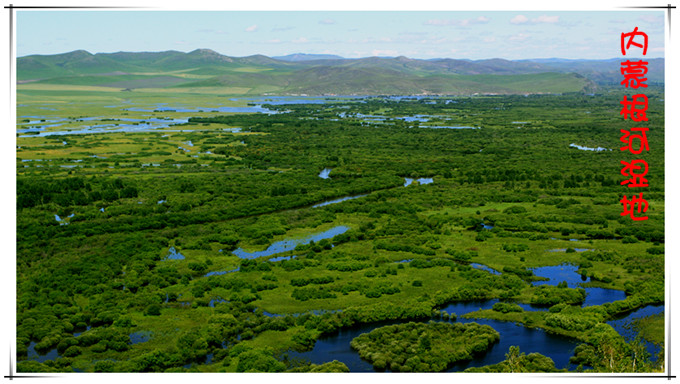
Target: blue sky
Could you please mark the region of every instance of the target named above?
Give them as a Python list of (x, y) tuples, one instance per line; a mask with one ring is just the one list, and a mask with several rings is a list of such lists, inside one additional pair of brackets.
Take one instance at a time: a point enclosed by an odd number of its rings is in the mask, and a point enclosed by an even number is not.
[(16, 38), (17, 56), (36, 54), (52, 54), (84, 49), (92, 53), (126, 51), (154, 51), (175, 50), (187, 52), (200, 48), (208, 48), (225, 55), (241, 57), (256, 54), (275, 56), (293, 53), (334, 54), (349, 58), (373, 56), (403, 56), (426, 59), (433, 58), (482, 59), (492, 58), (519, 59), (540, 58), (601, 59), (620, 58), (620, 33), (630, 31), (636, 26), (650, 36), (647, 57), (664, 57), (664, 11), (486, 11), (480, 12), (384, 11), (362, 12), (332, 11), (92, 11), (16, 11)]

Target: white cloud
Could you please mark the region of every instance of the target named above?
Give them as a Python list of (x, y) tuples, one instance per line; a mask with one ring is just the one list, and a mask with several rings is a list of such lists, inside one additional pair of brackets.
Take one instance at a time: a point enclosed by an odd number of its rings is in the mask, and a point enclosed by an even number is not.
[(537, 18), (532, 20), (532, 22), (537, 23), (555, 23), (559, 22), (559, 16), (552, 16), (542, 15)]
[(336, 21), (328, 18), (329, 19), (324, 19), (319, 21), (319, 24), (326, 25), (331, 25), (336, 24)]
[(257, 30), (258, 28), (259, 27), (255, 24), (250, 26), (245, 29), (245, 32), (253, 32)]
[(518, 15), (516, 16), (510, 20), (510, 23), (515, 24), (522, 24), (528, 22), (529, 20), (526, 16), (522, 15)]
[(307, 43), (310, 41), (307, 38), (303, 37), (299, 37), (299, 38), (292, 40), (292, 42), (297, 44), (302, 43)]
[(481, 15), (480, 17), (468, 19), (434, 19), (426, 20), (422, 25), (437, 26), (467, 26), (479, 24), (484, 24), (489, 23), (490, 19)]
[(559, 16), (554, 16), (542, 15), (536, 18), (530, 19), (523, 15), (517, 15), (510, 20), (510, 23), (515, 24), (540, 24), (545, 23), (550, 24), (554, 24), (559, 22)]

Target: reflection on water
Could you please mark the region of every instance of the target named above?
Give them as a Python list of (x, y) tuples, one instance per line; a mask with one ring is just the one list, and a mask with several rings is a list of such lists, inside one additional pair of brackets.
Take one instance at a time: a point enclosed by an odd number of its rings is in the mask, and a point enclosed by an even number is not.
[(421, 114), (417, 114), (417, 115), (401, 117), (396, 118), (402, 120), (403, 120), (407, 122), (428, 122), (430, 118), (435, 116)]
[(598, 305), (601, 305), (605, 303), (617, 301), (626, 299), (626, 295), (624, 291), (617, 290), (604, 288), (594, 287), (585, 287), (586, 293), (586, 298), (582, 306), (583, 307)]
[(267, 261), (272, 262), (276, 262), (280, 261), (289, 260), (297, 258), (296, 254), (292, 256), (281, 256), (268, 259)]
[[(631, 312), (623, 317), (622, 317), (606, 322), (613, 327), (618, 333), (622, 335), (627, 342), (633, 341), (636, 337), (638, 333), (633, 325), (634, 320), (635, 320), (654, 315), (663, 314), (665, 309), (665, 305), (650, 305)], [(656, 361), (657, 356), (660, 350), (660, 346), (652, 343), (643, 338), (642, 341), (645, 346), (648, 353), (650, 353), (652, 361)]]
[(165, 106), (166, 103), (156, 105), (155, 107), (132, 107), (123, 109), (124, 111), (145, 112), (212, 112), (235, 113), (252, 113), (275, 114), (281, 112), (262, 107), (261, 105), (257, 105), (244, 107), (227, 107), (223, 106), (211, 107), (169, 106)]
[(326, 201), (312, 206), (312, 208), (316, 208), (326, 206), (332, 204), (338, 203), (349, 200), (356, 199), (361, 197), (368, 196), (365, 194), (361, 194), (363, 195), (349, 196), (337, 199)]
[[(189, 119), (162, 119), (158, 118), (142, 119), (127, 119), (118, 119), (125, 121), (139, 121), (138, 123), (128, 124), (109, 123), (105, 124), (99, 124), (88, 126), (83, 126), (72, 129), (66, 129), (58, 131), (45, 131), (40, 129), (38, 134), (34, 134), (28, 135), (32, 137), (36, 136), (41, 137), (50, 136), (73, 135), (101, 133), (132, 132), (146, 132), (169, 127), (170, 125), (187, 123)], [(30, 128), (26, 130), (17, 130), (18, 133), (27, 133), (32, 132)]]
[(587, 151), (598, 151), (596, 152), (603, 151), (611, 151), (611, 149), (609, 149), (601, 147), (594, 148), (582, 146), (573, 143), (569, 145), (571, 146), (570, 147), (578, 148), (576, 149)]
[(174, 247), (170, 247), (169, 252), (169, 253), (166, 258), (166, 260), (181, 260), (185, 259), (185, 256), (178, 252)]
[[(429, 184), (433, 183), (433, 178), (417, 178), (419, 179), (415, 179), (416, 182), (420, 184)], [(404, 187), (411, 185), (414, 181), (415, 180), (411, 178), (405, 178)]]
[(349, 230), (349, 227), (343, 226), (337, 226), (326, 231), (311, 235), (301, 239), (297, 239), (285, 240), (273, 243), (265, 251), (247, 252), (241, 248), (239, 248), (231, 252), (235, 255), (241, 258), (252, 259), (260, 257), (269, 256), (280, 253), (293, 250), (299, 244), (308, 244), (313, 241), (316, 242), (326, 239), (332, 238)]
[(566, 281), (569, 288), (576, 288), (580, 287), (580, 284), (590, 282), (590, 278), (588, 277), (583, 278), (577, 271), (579, 267), (569, 264), (564, 264), (556, 266), (550, 266), (534, 268), (532, 269), (535, 275), (541, 277), (548, 278), (548, 280), (538, 281), (531, 282), (533, 286), (545, 285), (551, 285), (556, 286), (561, 282)]
[(236, 272), (240, 270), (240, 266), (232, 270), (226, 271), (218, 271), (208, 272), (208, 273), (204, 275), (204, 277), (215, 276), (224, 275), (228, 273), (231, 273)]
[(319, 174), (318, 176), (323, 179), (330, 179), (329, 175), (332, 169), (326, 168), (324, 168)]
[(475, 263), (471, 263), (470, 266), (477, 269), (483, 270), (496, 275), (500, 275), (502, 273), (494, 269), (481, 264)]
[(59, 225), (68, 225), (70, 222), (70, 218), (74, 217), (74, 213), (70, 214), (70, 215), (63, 219), (61, 218), (56, 214), (53, 216), (55, 216), (55, 220), (61, 224)]
[(250, 97), (232, 98), (231, 101), (241, 101), (239, 100), (249, 101), (255, 104), (283, 105), (288, 104), (322, 104), (334, 102), (339, 102), (362, 101), (368, 96), (341, 95), (331, 97), (311, 96), (272, 96)]
[(209, 307), (215, 307), (216, 304), (221, 303), (225, 303), (229, 301), (223, 299), (219, 297), (218, 297), (216, 298), (211, 299), (209, 303)]
[[(563, 265), (534, 268), (533, 271), (536, 276), (547, 278), (549, 280), (537, 281), (532, 282), (533, 286), (546, 285), (551, 285), (556, 286), (562, 282), (566, 282), (569, 288), (580, 288), (582, 284), (590, 282), (590, 278), (585, 276), (580, 275), (577, 271), (579, 267), (569, 264), (561, 264)], [(586, 298), (581, 307), (592, 306), (625, 299), (626, 296), (624, 291), (604, 288), (586, 287)]]
[(138, 331), (129, 334), (130, 342), (130, 344), (134, 344), (143, 343), (149, 341), (151, 337), (152, 333), (151, 331)]
[(39, 354), (35, 349), (36, 342), (32, 341), (29, 346), (27, 350), (28, 359), (40, 362), (44, 362), (50, 360), (54, 360), (60, 357), (56, 347), (50, 350), (44, 354)]
[(480, 127), (464, 126), (438, 126), (424, 125), (420, 125), (419, 128), (423, 128), (440, 129), (480, 129)]
[[(500, 341), (492, 346), (484, 355), (477, 357), (470, 361), (455, 365), (449, 371), (462, 371), (467, 368), (499, 363), (504, 360), (510, 346), (515, 345), (520, 346), (520, 351), (527, 354), (537, 352), (552, 358), (558, 368), (574, 367), (569, 365), (569, 359), (579, 342), (573, 339), (550, 334), (537, 328), (530, 329), (514, 323), (483, 319), (460, 319), (462, 314), (478, 310), (480, 307), (489, 308), (498, 300), (492, 300), (484, 303), (474, 302), (453, 304), (443, 309), (450, 313), (457, 313), (459, 322), (464, 323), (474, 322), (491, 326), (501, 334)], [(371, 364), (363, 360), (359, 356), (350, 346), (351, 340), (363, 333), (367, 333), (379, 327), (407, 322), (405, 321), (386, 321), (378, 323), (368, 324), (355, 327), (342, 329), (338, 332), (318, 339), (312, 351), (301, 353), (292, 351), (288, 352), (291, 357), (304, 359), (316, 364), (322, 364), (329, 361), (336, 360), (345, 363), (352, 372), (374, 372)]]

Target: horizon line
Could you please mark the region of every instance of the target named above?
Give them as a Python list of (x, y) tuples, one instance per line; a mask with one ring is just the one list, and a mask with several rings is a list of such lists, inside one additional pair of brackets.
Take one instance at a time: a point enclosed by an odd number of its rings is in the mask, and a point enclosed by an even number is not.
[[(499, 57), (491, 57), (479, 59), (444, 57), (423, 58), (409, 57), (404, 55), (390, 56), (374, 56), (352, 57), (345, 57), (338, 54), (328, 53), (313, 53), (297, 52), (280, 55), (274, 55), (270, 56), (262, 53), (256, 53), (244, 56), (232, 56), (218, 52), (210, 48), (198, 48), (188, 51), (172, 50), (150, 51), (129, 51), (99, 52), (93, 53), (85, 49), (79, 49), (58, 53), (46, 54), (36, 53), (20, 56), (16, 56), (17, 59), (33, 56), (53, 56), (67, 54), (82, 51), (92, 55), (102, 54), (106, 55), (120, 53), (152, 53), (177, 52), (187, 54), (202, 50), (211, 51), (225, 57), (240, 59), (255, 56), (264, 56), (275, 60), (286, 61), (275, 58), (297, 55), (322, 56), (338, 56), (337, 60), (357, 60), (369, 58), (382, 58), (386, 59), (405, 58), (415, 60), (452, 60), (475, 61), (492, 60), (497, 59), (511, 61), (515, 61), (552, 60), (577, 61), (598, 61), (621, 60), (627, 57), (615, 57), (599, 59), (574, 58), (554, 57), (537, 57), (518, 59), (510, 59)], [(665, 56), (657, 57), (639, 57), (631, 56), (627, 58), (646, 59), (665, 59)], [(335, 60), (333, 59), (317, 59), (320, 60)]]

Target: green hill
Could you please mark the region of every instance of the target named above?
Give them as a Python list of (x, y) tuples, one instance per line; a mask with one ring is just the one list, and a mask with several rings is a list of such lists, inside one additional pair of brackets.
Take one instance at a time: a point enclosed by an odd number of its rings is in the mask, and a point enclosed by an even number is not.
[[(502, 59), (470, 60), (443, 59), (421, 60), (401, 56), (395, 58), (373, 57), (354, 59), (310, 55), (303, 60), (281, 60), (260, 55), (237, 58), (223, 55), (208, 49), (198, 49), (188, 53), (176, 51), (152, 52), (123, 52), (94, 54), (81, 50), (55, 55), (33, 55), (17, 58), (17, 78), (20, 83), (55, 84), (114, 87), (131, 89), (140, 88), (234, 87), (250, 89), (250, 93), (301, 94), (317, 95), (328, 94), (392, 94), (553, 93), (591, 91), (599, 84), (608, 84), (616, 81), (617, 60), (563, 60), (559, 59), (510, 61)], [(663, 82), (664, 59), (650, 59), (650, 82)]]

